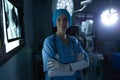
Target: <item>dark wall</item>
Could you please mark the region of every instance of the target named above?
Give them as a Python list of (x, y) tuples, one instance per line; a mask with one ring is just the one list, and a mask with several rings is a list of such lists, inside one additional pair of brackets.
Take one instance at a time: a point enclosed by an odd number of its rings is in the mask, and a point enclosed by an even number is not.
[(40, 0), (37, 0), (33, 1), (34, 3), (33, 9), (34, 7), (33, 13), (33, 17), (34, 15), (33, 20), (33, 22), (34, 26), (33, 24), (35, 34), (34, 35), (34, 44), (35, 48), (37, 46), (42, 46), (44, 40), (48, 35), (52, 34), (52, 20), (51, 22), (52, 18), (51, 20), (52, 16), (52, 0), (43, 0), (45, 1)]

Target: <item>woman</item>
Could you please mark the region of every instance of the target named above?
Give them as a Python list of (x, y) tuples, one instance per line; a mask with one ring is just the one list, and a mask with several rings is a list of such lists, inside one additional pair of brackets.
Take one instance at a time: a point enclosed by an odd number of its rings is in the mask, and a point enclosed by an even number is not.
[(44, 40), (43, 48), (42, 50), (43, 66), (45, 74), (45, 79), (48, 80), (81, 80), (80, 71), (81, 70), (89, 66), (89, 62), (88, 57), (85, 51), (84, 51), (76, 38), (72, 36), (66, 34), (66, 30), (71, 26), (72, 21), (71, 17), (69, 13), (66, 9), (59, 9), (55, 11), (52, 18), (53, 24), (53, 25), (57, 27), (57, 29), (56, 33), (49, 36)]

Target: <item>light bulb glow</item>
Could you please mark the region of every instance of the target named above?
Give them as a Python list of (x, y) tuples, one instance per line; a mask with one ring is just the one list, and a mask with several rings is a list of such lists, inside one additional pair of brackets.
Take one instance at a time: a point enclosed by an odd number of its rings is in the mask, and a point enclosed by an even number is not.
[(113, 25), (117, 22), (118, 18), (118, 15), (117, 10), (113, 9), (108, 9), (104, 11), (101, 15), (101, 19), (102, 23), (109, 26), (109, 25)]

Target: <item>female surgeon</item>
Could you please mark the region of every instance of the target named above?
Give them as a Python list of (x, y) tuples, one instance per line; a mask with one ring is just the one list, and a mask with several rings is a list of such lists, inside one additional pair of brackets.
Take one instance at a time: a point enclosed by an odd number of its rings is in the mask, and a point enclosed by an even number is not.
[(71, 35), (66, 34), (66, 30), (71, 26), (72, 20), (72, 19), (69, 13), (66, 9), (59, 9), (54, 12), (52, 19), (54, 27), (57, 27), (57, 32), (47, 37), (44, 41), (42, 52), (43, 66), (45, 74), (45, 80), (81, 80), (80, 70), (84, 69), (89, 66), (89, 61), (87, 53), (85, 52), (78, 41), (74, 36), (69, 36)]

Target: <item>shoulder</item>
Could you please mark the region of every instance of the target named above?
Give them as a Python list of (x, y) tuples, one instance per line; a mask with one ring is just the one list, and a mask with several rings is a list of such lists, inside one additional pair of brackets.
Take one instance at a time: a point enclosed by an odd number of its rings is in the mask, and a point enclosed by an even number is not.
[(49, 36), (45, 38), (44, 42), (45, 44), (48, 43), (53, 43), (54, 39), (54, 34), (50, 35)]
[(44, 41), (50, 41), (54, 39), (54, 34), (50, 35), (44, 39), (46, 40)]

